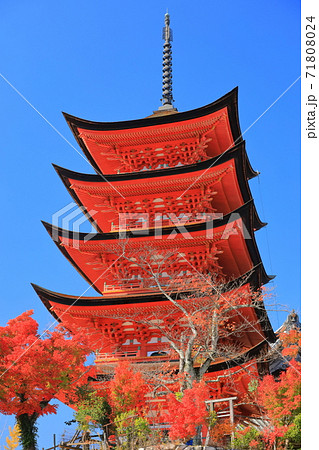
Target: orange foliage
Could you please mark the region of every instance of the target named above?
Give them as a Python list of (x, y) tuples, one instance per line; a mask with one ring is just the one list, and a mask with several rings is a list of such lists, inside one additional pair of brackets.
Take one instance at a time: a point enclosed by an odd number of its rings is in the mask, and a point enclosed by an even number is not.
[(115, 376), (109, 383), (109, 395), (110, 403), (115, 414), (120, 413), (127, 412), (131, 410), (136, 410), (140, 411), (146, 407), (145, 395), (147, 391), (147, 385), (143, 379), (141, 372), (134, 372), (128, 361), (123, 361), (118, 364), (115, 370)]
[(271, 422), (271, 427), (264, 432), (264, 438), (270, 447), (275, 443), (277, 438), (283, 437), (288, 431), (294, 427), (294, 418), (300, 413), (301, 407), (301, 365), (297, 361), (292, 360), (287, 370), (281, 374), (280, 379), (277, 381), (270, 375), (265, 376), (258, 388), (258, 396), (259, 400)]
[(289, 423), (289, 418), (295, 411), (300, 409), (301, 399), (301, 370), (300, 363), (293, 360), (286, 372), (282, 373), (279, 381), (277, 381), (270, 375), (265, 376), (258, 388), (258, 394), (260, 402), (266, 410), (269, 417), (276, 423), (282, 422), (285, 423)]
[(169, 433), (170, 438), (174, 440), (177, 439), (188, 439), (194, 437), (196, 434), (196, 427), (204, 424), (209, 417), (209, 413), (206, 407), (205, 400), (209, 399), (209, 391), (204, 382), (196, 383), (195, 381), (192, 388), (184, 390), (182, 397), (179, 401), (175, 394), (169, 394), (167, 400), (167, 407), (168, 411), (164, 418), (171, 424), (171, 427)]
[(296, 358), (299, 352), (300, 352), (301, 344), (301, 334), (299, 330), (292, 329), (287, 334), (286, 332), (280, 333), (279, 338), (284, 348), (282, 352), (283, 357), (284, 356), (288, 356), (294, 358)]
[(234, 427), (231, 425), (230, 421), (226, 419), (222, 421), (218, 421), (211, 430), (210, 432), (210, 436), (211, 440), (214, 444), (221, 445), (224, 443), (224, 437), (228, 435), (229, 436), (234, 431)]
[(9, 321), (5, 327), (0, 327), (0, 412), (4, 414), (13, 414), (17, 416), (24, 414), (30, 415), (34, 414), (39, 415), (55, 413), (57, 406), (49, 404), (50, 400), (63, 390), (69, 390), (72, 384), (81, 382), (81, 376), (87, 370), (84, 366), (86, 356), (90, 351), (82, 335), (78, 334), (70, 336), (68, 332), (59, 326), (52, 331), (47, 331), (41, 335), (38, 331), (38, 324), (31, 316), (34, 311), (28, 311)]

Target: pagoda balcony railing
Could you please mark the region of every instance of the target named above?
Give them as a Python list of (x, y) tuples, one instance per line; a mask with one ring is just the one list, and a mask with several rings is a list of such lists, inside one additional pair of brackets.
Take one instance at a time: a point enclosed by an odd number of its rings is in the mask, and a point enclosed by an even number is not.
[[(126, 222), (124, 227), (122, 224), (111, 224), (111, 232), (121, 232), (132, 230), (146, 230), (155, 228), (170, 227), (176, 225), (176, 219), (174, 220), (169, 219), (162, 216), (160, 221), (152, 220), (152, 216), (151, 214), (148, 221), (136, 221), (130, 223)], [(177, 217), (177, 220), (181, 221), (183, 225), (187, 225), (204, 222), (211, 220), (216, 216), (212, 213), (199, 213), (197, 214), (189, 214), (189, 217), (186, 221), (183, 217), (181, 218)]]
[[(140, 292), (147, 291), (152, 292), (157, 291), (159, 290), (157, 285), (154, 283), (146, 286), (145, 280), (141, 279), (130, 279), (123, 283), (119, 284), (109, 285), (106, 283), (104, 283), (103, 294), (107, 294), (106, 293), (119, 291), (120, 292), (131, 290), (142, 291)], [(172, 287), (168, 284), (162, 284), (163, 288), (170, 287)]]
[(134, 351), (118, 352), (110, 354), (111, 353), (101, 353), (97, 354), (95, 360), (95, 364), (99, 365), (103, 364), (114, 363), (123, 360), (128, 360), (133, 363), (154, 363), (159, 362), (166, 361), (170, 359), (170, 355), (163, 351), (161, 355), (160, 352), (153, 351), (154, 353), (158, 353), (158, 355), (145, 356), (141, 356), (139, 349), (138, 351)]
[[(142, 280), (138, 279), (132, 279), (125, 283), (110, 285), (108, 285), (105, 281), (103, 288), (103, 294), (105, 294), (111, 292), (122, 291), (126, 291), (132, 289), (138, 289), (143, 290), (143, 285)], [(153, 290), (155, 289), (150, 289)]]
[[(152, 280), (138, 279), (129, 279), (125, 282), (120, 284), (109, 285), (106, 283), (104, 283), (103, 294), (107, 294), (111, 292), (115, 293), (118, 292), (124, 292), (134, 290), (137, 292), (158, 292), (159, 290), (158, 285), (154, 281), (151, 283)], [(177, 282), (173, 284), (168, 282), (166, 283), (161, 283), (162, 288), (169, 288), (171, 289), (175, 287), (177, 288), (182, 284)]]
[[(95, 363), (99, 365), (117, 362), (123, 360), (128, 360), (134, 363), (144, 362), (145, 363), (152, 363), (161, 362), (169, 360), (174, 362), (175, 360), (170, 353), (169, 347), (166, 348), (162, 348), (162, 350), (154, 350), (152, 355), (141, 355), (141, 350), (119, 352), (109, 353), (100, 353), (96, 354)], [(200, 366), (207, 357), (207, 353), (203, 351), (197, 357), (194, 362), (195, 366)], [(214, 361), (219, 362), (225, 361), (225, 359), (221, 357)]]
[[(135, 291), (136, 293), (141, 292), (160, 292), (158, 284), (151, 278), (134, 278), (130, 279), (125, 279), (123, 283), (119, 283), (110, 285), (105, 282), (103, 288), (103, 294), (106, 294), (120, 292)], [(164, 289), (168, 289), (172, 292), (179, 292), (181, 288), (186, 289), (189, 291), (196, 290), (200, 289), (201, 286), (204, 287), (208, 284), (203, 279), (202, 283), (198, 280), (195, 287), (190, 284), (187, 285), (186, 280), (190, 281), (193, 279), (190, 273), (189, 277), (185, 274), (181, 277), (176, 277), (172, 280), (168, 278), (159, 280), (162, 288)]]
[(124, 352), (118, 352), (110, 354), (108, 353), (99, 353), (96, 357), (96, 362), (105, 362), (105, 361), (117, 359), (124, 358), (138, 357), (140, 352), (138, 351), (128, 351)]

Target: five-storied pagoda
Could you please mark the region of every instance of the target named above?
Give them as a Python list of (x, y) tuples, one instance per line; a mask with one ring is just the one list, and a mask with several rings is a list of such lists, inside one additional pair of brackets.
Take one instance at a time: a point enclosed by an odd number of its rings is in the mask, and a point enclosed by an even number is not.
[[(237, 88), (212, 103), (196, 109), (179, 113), (173, 105), (171, 51), (171, 32), (168, 13), (165, 15), (164, 40), (162, 105), (151, 116), (141, 119), (118, 122), (93, 122), (65, 114), (66, 120), (85, 155), (97, 174), (83, 174), (54, 166), (70, 194), (96, 228), (97, 233), (77, 233), (48, 224), (44, 224), (61, 252), (98, 293), (98, 297), (80, 297), (61, 294), (34, 285), (35, 290), (48, 310), (55, 318), (69, 327), (83, 327), (92, 338), (92, 350), (96, 351), (96, 362), (97, 379), (106, 378), (117, 361), (126, 359), (143, 367), (158, 367), (166, 361), (178, 369), (178, 358), (169, 353), (169, 343), (158, 325), (176, 316), (176, 311), (170, 315), (173, 305), (165, 294), (165, 289), (179, 302), (187, 301), (187, 295), (182, 295), (183, 290), (191, 291), (189, 282), (195, 274), (211, 275), (215, 282), (222, 279), (230, 282), (226, 299), (236, 283), (242, 281), (241, 289), (257, 291), (272, 278), (265, 273), (253, 233), (264, 225), (257, 214), (247, 180), (257, 175), (249, 163), (238, 121)], [(235, 344), (240, 346), (240, 357), (218, 357), (211, 364), (205, 376), (206, 381), (211, 381), (213, 399), (236, 398), (240, 400), (245, 393), (250, 379), (247, 374), (253, 370), (257, 374), (263, 369), (257, 357), (275, 337), (265, 310), (259, 305), (233, 314), (233, 326), (241, 326), (245, 320), (253, 325), (249, 331), (238, 333)], [(248, 405), (235, 406), (235, 413), (243, 417), (251, 416), (254, 412)], [(182, 319), (174, 324), (176, 333), (183, 332), (184, 323)], [(225, 382), (225, 373), (231, 374), (232, 383)], [(96, 342), (102, 343), (97, 350)]]

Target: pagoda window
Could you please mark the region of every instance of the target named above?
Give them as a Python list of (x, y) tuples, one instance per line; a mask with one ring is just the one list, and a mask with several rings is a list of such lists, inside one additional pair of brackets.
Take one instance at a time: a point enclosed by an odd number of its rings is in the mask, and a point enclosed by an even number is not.
[(167, 352), (161, 351), (150, 351), (152, 352), (147, 352), (147, 356), (151, 357), (156, 356), (166, 356), (168, 355)]

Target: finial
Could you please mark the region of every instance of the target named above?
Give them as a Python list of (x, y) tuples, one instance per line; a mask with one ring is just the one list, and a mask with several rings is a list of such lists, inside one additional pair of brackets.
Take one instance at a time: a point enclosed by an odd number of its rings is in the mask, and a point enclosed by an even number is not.
[(168, 10), (165, 15), (165, 26), (163, 30), (162, 36), (164, 41), (163, 50), (163, 77), (162, 96), (161, 100), (163, 105), (159, 107), (158, 110), (176, 110), (173, 105), (172, 84), (172, 58), (171, 43), (173, 39), (173, 35), (170, 26), (170, 18)]

